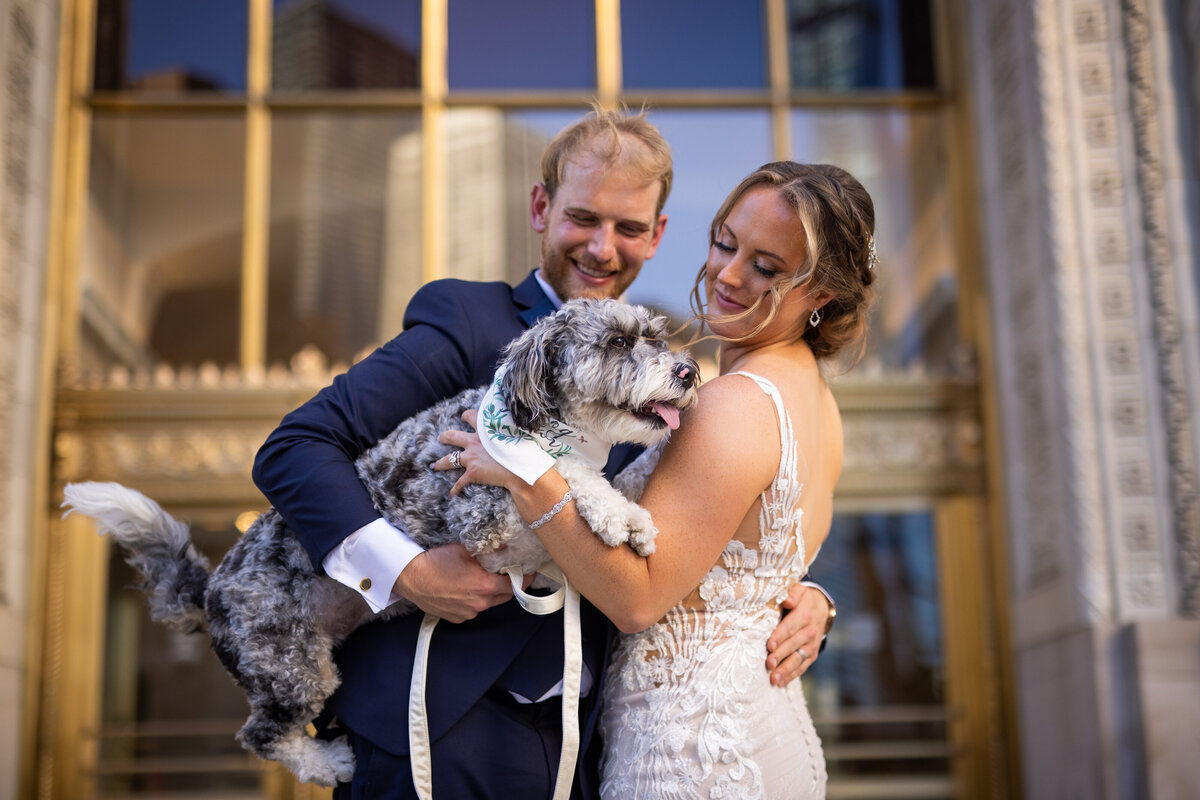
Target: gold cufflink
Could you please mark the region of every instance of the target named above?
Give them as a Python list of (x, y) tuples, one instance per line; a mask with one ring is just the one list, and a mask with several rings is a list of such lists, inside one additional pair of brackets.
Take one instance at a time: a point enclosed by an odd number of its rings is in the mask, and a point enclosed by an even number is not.
[(365, 592), (365, 591), (369, 591), (372, 585), (372, 582), (370, 578), (363, 578), (360, 582), (360, 589)]

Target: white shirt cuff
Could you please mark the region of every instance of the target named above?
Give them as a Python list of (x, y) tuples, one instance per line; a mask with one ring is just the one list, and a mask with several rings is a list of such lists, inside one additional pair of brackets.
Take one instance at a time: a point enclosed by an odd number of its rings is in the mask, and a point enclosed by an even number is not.
[(352, 533), (327, 555), (322, 564), (326, 574), (360, 594), (375, 614), (402, 598), (392, 591), (397, 578), (410, 561), (424, 551), (401, 530), (393, 526), (384, 519), (379, 518)]

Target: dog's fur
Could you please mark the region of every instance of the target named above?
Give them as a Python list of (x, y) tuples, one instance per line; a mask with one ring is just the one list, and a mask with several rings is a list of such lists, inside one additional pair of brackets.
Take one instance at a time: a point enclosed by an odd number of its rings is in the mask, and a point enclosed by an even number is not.
[[(362, 623), (412, 611), (412, 604), (399, 602), (374, 617), (358, 594), (314, 570), (306, 552), (273, 508), (259, 517), (210, 574), (208, 561), (193, 547), (187, 526), (171, 518), (153, 500), (116, 483), (71, 483), (64, 489), (64, 507), (95, 518), (101, 533), (111, 533), (126, 552), (127, 561), (142, 574), (153, 619), (185, 631), (208, 631), (215, 652), (247, 696), (252, 712), (237, 736), (244, 746), (264, 758), (279, 761), (303, 781), (327, 785), (352, 779), (354, 758), (345, 739), (326, 741), (310, 737), (305, 730), (340, 682), (331, 654), (333, 647)], [(559, 458), (555, 466), (571, 486), (579, 513), (608, 545), (628, 542), (643, 555), (652, 551), (655, 530), (648, 514), (635, 503), (658, 448), (670, 432), (667, 423), (651, 411), (654, 402), (685, 409), (696, 403), (696, 364), (688, 356), (671, 353), (666, 343), (666, 320), (641, 307), (611, 301), (574, 300), (530, 329), (505, 350), (502, 393), (517, 424), (530, 431), (553, 417), (574, 428), (604, 432), (609, 439), (648, 445), (647, 455), (618, 482), (624, 497), (594, 468), (572, 454)], [(460, 414), (479, 405), (483, 389), (473, 389), (440, 403), (406, 421), (357, 461), (357, 469), (382, 515), (426, 548), (459, 540), (493, 571), (517, 563), (527, 575), (549, 560), (545, 548), (517, 512), (506, 490), (486, 485), (469, 485), (458, 499), (448, 496), (459, 471), (434, 472), (429, 466), (452, 449), (437, 442), (440, 431), (466, 428)]]

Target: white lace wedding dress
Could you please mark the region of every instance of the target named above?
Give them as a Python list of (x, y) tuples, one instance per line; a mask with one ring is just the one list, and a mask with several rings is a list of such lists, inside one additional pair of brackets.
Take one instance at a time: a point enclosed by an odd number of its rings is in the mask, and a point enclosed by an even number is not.
[(737, 372), (755, 381), (775, 404), (783, 450), (776, 479), (762, 496), (758, 542), (732, 540), (698, 587), (659, 622), (643, 632), (621, 636), (604, 682), (602, 798), (612, 800), (694, 798), (747, 800), (751, 798), (824, 798), (826, 782), (825, 759), (797, 679), (784, 688), (771, 686), (765, 664), (767, 639), (779, 621), (779, 604), (807, 569), (801, 527), (803, 486), (791, 424), (775, 385), (758, 376)]

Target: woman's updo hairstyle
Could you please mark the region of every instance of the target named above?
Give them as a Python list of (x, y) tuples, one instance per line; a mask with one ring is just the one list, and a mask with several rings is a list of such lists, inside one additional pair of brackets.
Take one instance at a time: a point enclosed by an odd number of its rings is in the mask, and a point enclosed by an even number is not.
[[(796, 272), (782, 277), (771, 286), (772, 307), (766, 319), (750, 335), (755, 335), (772, 321), (784, 295), (803, 284), (809, 294), (826, 294), (830, 299), (820, 308), (820, 322), (815, 328), (804, 321), (802, 335), (818, 360), (830, 358), (856, 342), (859, 347), (853, 361), (860, 359), (866, 345), (866, 313), (874, 299), (874, 280), (877, 261), (873, 237), (875, 225), (873, 201), (861, 183), (846, 171), (833, 165), (780, 161), (766, 164), (747, 177), (731, 192), (717, 212), (710, 228), (710, 246), (716, 241), (731, 210), (749, 190), (763, 186), (776, 187), (786, 202), (795, 210), (806, 237), (805, 261)], [(701, 301), (706, 272), (702, 267), (692, 293), (692, 306), (698, 317), (707, 318)]]

